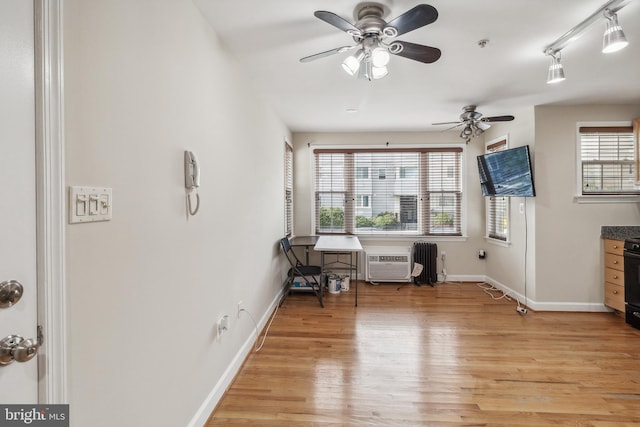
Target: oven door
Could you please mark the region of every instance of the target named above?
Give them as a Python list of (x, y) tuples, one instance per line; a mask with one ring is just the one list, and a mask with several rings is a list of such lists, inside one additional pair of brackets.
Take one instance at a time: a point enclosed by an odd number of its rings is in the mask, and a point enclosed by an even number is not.
[(625, 250), (624, 253), (624, 268), (625, 302), (640, 307), (640, 254), (633, 253)]

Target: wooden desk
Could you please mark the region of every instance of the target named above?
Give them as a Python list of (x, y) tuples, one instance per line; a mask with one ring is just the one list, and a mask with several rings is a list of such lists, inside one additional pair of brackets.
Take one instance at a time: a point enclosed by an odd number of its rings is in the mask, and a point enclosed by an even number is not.
[[(349, 271), (350, 282), (352, 279), (352, 272), (355, 271), (355, 280), (352, 282), (355, 283), (355, 306), (357, 306), (358, 288), (358, 262), (359, 252), (364, 251), (357, 236), (345, 235), (336, 236), (332, 235), (330, 236), (320, 236), (314, 246), (314, 250), (321, 252), (321, 280), (324, 285), (325, 279), (325, 266), (330, 265), (339, 265), (333, 269)], [(336, 255), (336, 261), (327, 264), (325, 261), (325, 255)], [(340, 261), (340, 255), (349, 255), (349, 263)]]

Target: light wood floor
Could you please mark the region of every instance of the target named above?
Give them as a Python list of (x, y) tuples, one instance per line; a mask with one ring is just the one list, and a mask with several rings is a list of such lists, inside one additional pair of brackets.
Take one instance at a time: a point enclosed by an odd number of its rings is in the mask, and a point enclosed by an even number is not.
[(530, 312), (523, 316), (516, 312), (515, 303), (504, 300), (494, 301), (473, 283), (443, 283), (435, 287), (389, 284), (374, 286), (360, 282), (358, 308), (353, 307), (353, 283), (349, 294), (326, 295), (325, 308), (320, 307), (312, 294), (295, 294), (288, 297), (278, 312), (262, 350), (249, 356), (238, 376), (209, 419), (207, 426), (251, 425), (266, 426), (592, 426), (604, 427), (640, 426), (640, 331), (627, 326), (622, 318), (609, 313), (582, 313)]

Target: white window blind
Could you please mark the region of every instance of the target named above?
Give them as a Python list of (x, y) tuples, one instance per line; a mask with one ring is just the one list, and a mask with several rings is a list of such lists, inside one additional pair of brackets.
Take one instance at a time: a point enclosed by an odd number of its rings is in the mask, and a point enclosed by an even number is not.
[[(487, 236), (490, 238), (505, 241), (508, 239), (509, 225), (509, 197), (504, 197), (492, 196), (486, 198), (487, 226)], [(486, 149), (486, 153), (491, 153), (506, 150), (507, 148), (507, 140), (500, 140), (498, 142), (488, 145)]]
[(285, 142), (285, 157), (284, 161), (285, 167), (284, 199), (285, 209), (285, 235), (288, 237), (292, 235), (293, 231), (293, 152), (291, 146)]
[(426, 149), (315, 149), (315, 213), (316, 233), (440, 235), (461, 235), (461, 204), (462, 198), (461, 159), (462, 149), (456, 148)]
[(639, 190), (635, 185), (635, 148), (633, 127), (579, 127), (582, 195), (606, 195), (639, 194)]

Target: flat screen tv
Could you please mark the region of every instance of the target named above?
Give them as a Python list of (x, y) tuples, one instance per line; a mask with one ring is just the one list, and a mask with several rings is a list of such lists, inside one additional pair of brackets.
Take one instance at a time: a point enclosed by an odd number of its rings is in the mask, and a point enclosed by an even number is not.
[(535, 191), (530, 158), (529, 148), (528, 145), (514, 148), (478, 156), (477, 159), (482, 191), (483, 196), (528, 197), (535, 197)]

